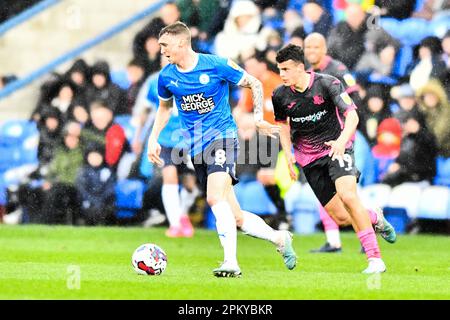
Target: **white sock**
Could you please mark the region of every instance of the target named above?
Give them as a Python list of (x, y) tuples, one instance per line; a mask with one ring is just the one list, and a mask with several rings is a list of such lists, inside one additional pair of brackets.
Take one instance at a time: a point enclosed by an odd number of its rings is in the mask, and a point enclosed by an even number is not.
[(279, 238), (278, 232), (266, 224), (264, 220), (255, 214), (246, 211), (242, 211), (243, 213), (243, 223), (241, 229), (244, 233), (250, 236), (262, 239), (267, 240), (277, 245)]
[(178, 184), (163, 184), (162, 189), (162, 199), (163, 203), (169, 223), (171, 227), (180, 227), (180, 220), (182, 213), (182, 209), (180, 204), (179, 189)]
[(190, 192), (184, 188), (183, 187), (180, 193), (180, 199), (182, 211), (182, 214), (188, 214), (189, 209), (190, 209), (193, 204), (199, 193), (199, 190), (196, 188), (194, 189)]
[(339, 248), (341, 247), (340, 231), (338, 229), (334, 229), (332, 230), (328, 230), (325, 232), (327, 241), (332, 247)]
[(216, 219), (216, 227), (219, 238), (222, 246), (224, 250), (224, 261), (230, 264), (237, 264), (236, 250), (237, 244), (237, 232), (236, 221), (231, 209), (230, 205), (226, 202), (222, 201), (211, 207), (211, 208)]

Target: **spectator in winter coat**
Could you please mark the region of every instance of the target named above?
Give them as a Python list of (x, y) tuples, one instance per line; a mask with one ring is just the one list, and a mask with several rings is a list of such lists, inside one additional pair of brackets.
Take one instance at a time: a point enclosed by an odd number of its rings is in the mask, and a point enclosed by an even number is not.
[(115, 171), (122, 156), (129, 149), (129, 145), (125, 135), (124, 129), (119, 125), (113, 122), (113, 113), (106, 102), (100, 100), (98, 101), (94, 101), (90, 106), (90, 122), (83, 128), (81, 134), (83, 151), (90, 143), (95, 142), (101, 144), (105, 147), (105, 161), (107, 165)]
[(105, 152), (104, 148), (101, 144), (93, 143), (86, 147), (84, 162), (84, 166), (79, 170), (76, 181), (76, 187), (81, 199), (81, 216), (87, 225), (107, 224), (114, 215), (115, 205), (115, 187), (116, 177), (104, 161), (104, 156)]
[(358, 126), (358, 128), (366, 139), (370, 146), (373, 147), (377, 141), (377, 135), (378, 127), (383, 120), (392, 117), (387, 101), (386, 92), (386, 88), (381, 85), (371, 85), (367, 90), (366, 95), (361, 106), (358, 111), (359, 111), (360, 120)]
[(126, 92), (118, 86), (111, 82), (110, 72), (110, 68), (107, 62), (101, 61), (93, 65), (92, 70), (91, 86), (87, 89), (87, 103), (89, 104), (96, 100), (101, 100), (106, 101), (108, 105), (111, 109), (115, 115), (128, 113), (126, 102)]
[(346, 9), (347, 21), (340, 22), (332, 29), (328, 38), (328, 46), (330, 55), (334, 58), (344, 63), (349, 69), (353, 69), (359, 59), (365, 51), (365, 35), (368, 29), (366, 22), (367, 16), (359, 4), (349, 4)]
[(450, 105), (444, 89), (441, 83), (437, 80), (433, 79), (422, 88), (418, 90), (417, 94), (419, 102), (419, 108), (424, 113), (427, 126), (434, 134), (437, 140), (438, 150), (439, 155), (447, 158), (450, 157)]
[(64, 124), (61, 113), (58, 109), (54, 108), (48, 108), (42, 116), (39, 126), (39, 136), (38, 153), (39, 167), (44, 166), (48, 164), (54, 157), (55, 149), (59, 147), (62, 143), (62, 131)]
[(415, 182), (426, 181), (431, 182), (436, 173), (437, 144), (434, 135), (427, 129), (423, 115), (417, 109), (408, 115), (403, 124), (403, 136), (400, 149), (400, 153), (393, 164), (388, 167), (388, 173), (381, 182), (394, 186), (406, 182)]

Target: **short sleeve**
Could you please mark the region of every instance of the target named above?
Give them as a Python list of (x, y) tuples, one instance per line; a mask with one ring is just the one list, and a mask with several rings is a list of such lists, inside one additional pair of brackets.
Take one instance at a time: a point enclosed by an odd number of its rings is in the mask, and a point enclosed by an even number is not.
[(287, 121), (287, 116), (285, 108), (282, 104), (280, 97), (277, 90), (276, 89), (272, 95), (272, 102), (274, 110), (275, 120), (277, 122), (281, 122), (286, 123)]
[(357, 108), (353, 101), (347, 92), (344, 86), (341, 81), (333, 77), (328, 78), (330, 79), (326, 79), (325, 84), (327, 88), (331, 98), (338, 109), (340, 114), (346, 116), (348, 112), (352, 111), (357, 109)]
[(234, 60), (217, 57), (216, 68), (217, 73), (220, 78), (234, 84), (238, 85), (243, 78), (245, 73), (245, 71), (236, 63), (233, 61)]
[(160, 72), (158, 79), (158, 95), (161, 100), (166, 100), (164, 101), (170, 100), (173, 96), (172, 92), (169, 90), (168, 89), (164, 81), (164, 79)]

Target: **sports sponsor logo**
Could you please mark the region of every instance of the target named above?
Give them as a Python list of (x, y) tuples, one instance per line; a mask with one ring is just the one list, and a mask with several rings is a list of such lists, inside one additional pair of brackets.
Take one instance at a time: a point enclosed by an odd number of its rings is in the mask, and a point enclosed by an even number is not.
[(344, 80), (347, 85), (347, 86), (351, 87), (356, 85), (356, 81), (354, 77), (349, 73), (348, 73), (343, 76), (343, 78)]
[(204, 97), (205, 93), (200, 93), (196, 94), (193, 94), (185, 96), (182, 96), (182, 102), (181, 106), (180, 106), (182, 110), (187, 112), (196, 111), (200, 114), (211, 112), (212, 110), (215, 106), (214, 101), (212, 97)]
[(294, 122), (306, 123), (304, 122), (313, 122), (320, 121), (325, 114), (327, 114), (327, 110), (324, 110), (319, 112), (305, 117), (292, 118), (290, 119)]
[(228, 58), (227, 64), (231, 67), (236, 70), (241, 70), (241, 69), (233, 60), (229, 59)]

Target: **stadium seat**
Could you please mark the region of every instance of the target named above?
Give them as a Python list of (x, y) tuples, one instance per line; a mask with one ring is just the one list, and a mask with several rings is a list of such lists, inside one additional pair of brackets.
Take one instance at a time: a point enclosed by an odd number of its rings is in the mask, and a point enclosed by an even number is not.
[(116, 205), (117, 209), (116, 216), (118, 218), (131, 218), (136, 215), (137, 211), (142, 208), (143, 201), (143, 197), (145, 190), (145, 184), (140, 180), (122, 180), (117, 183), (115, 188), (116, 196)]
[(241, 206), (242, 210), (244, 210), (260, 215), (274, 214), (278, 211), (267, 194), (263, 186), (260, 182), (256, 181), (252, 181), (244, 184), (239, 184), (235, 186), (235, 191), (237, 199)]
[(431, 21), (428, 25), (430, 35), (436, 36), (440, 38), (443, 38), (448, 30), (450, 30), (450, 14), (448, 11), (436, 15)]
[(404, 183), (393, 188), (392, 189), (389, 198), (389, 200), (386, 206), (388, 208), (401, 208), (405, 209), (407, 213), (410, 218), (414, 218), (417, 216), (417, 212), (419, 205), (419, 200), (423, 190), (425, 186), (421, 183)]
[(3, 123), (0, 129), (0, 144), (4, 146), (16, 146), (22, 143), (28, 137), (38, 133), (36, 125), (34, 122), (26, 120), (11, 120)]
[(359, 185), (364, 186), (369, 185), (375, 183), (376, 178), (375, 174), (374, 165), (374, 161), (369, 144), (363, 135), (357, 130), (354, 146), (355, 161), (356, 165), (360, 171), (361, 175)]
[(310, 234), (316, 232), (316, 224), (320, 221), (319, 212), (319, 202), (309, 184), (301, 184), (297, 181), (290, 189), (285, 196), (286, 210), (292, 215), (294, 232), (302, 234)]
[(450, 158), (437, 157), (437, 173), (434, 179), (433, 183), (437, 185), (439, 185), (450, 186)]
[(125, 90), (126, 90), (130, 87), (130, 83), (127, 72), (126, 70), (115, 70), (110, 73), (111, 79), (112, 82), (117, 85), (121, 88)]
[(385, 217), (394, 228), (397, 234), (403, 234), (407, 232), (407, 227), (410, 221), (410, 219), (405, 208), (389, 208), (389, 207), (384, 209), (384, 215)]
[(383, 208), (387, 206), (390, 200), (391, 188), (389, 185), (383, 184), (376, 184), (363, 187), (360, 194), (364, 205), (368, 207), (379, 207)]
[(413, 59), (413, 50), (411, 46), (406, 45), (401, 47), (397, 53), (394, 64), (392, 72), (396, 77), (401, 77), (405, 76), (407, 67), (412, 63)]
[(424, 190), (420, 198), (419, 206), (418, 211), (417, 218), (428, 219), (448, 219), (449, 217), (450, 192), (449, 188), (442, 186), (430, 186)]
[[(398, 40), (402, 42), (403, 45), (415, 46), (423, 39), (428, 36), (432, 34), (429, 27), (429, 23), (427, 20), (419, 18), (410, 18), (402, 20), (401, 21), (394, 18), (380, 18), (380, 26), (392, 36)], [(412, 29), (415, 32), (411, 32)]]
[(131, 115), (120, 115), (114, 117), (114, 123), (118, 124), (124, 129), (126, 137), (129, 143), (133, 143), (132, 142), (136, 129), (132, 124), (131, 121)]

